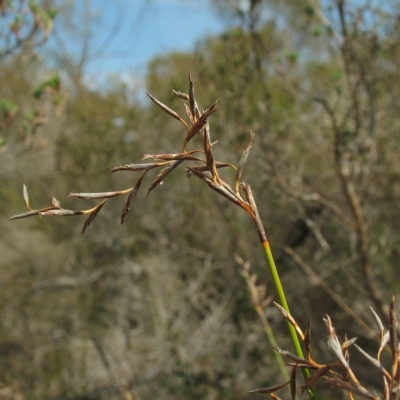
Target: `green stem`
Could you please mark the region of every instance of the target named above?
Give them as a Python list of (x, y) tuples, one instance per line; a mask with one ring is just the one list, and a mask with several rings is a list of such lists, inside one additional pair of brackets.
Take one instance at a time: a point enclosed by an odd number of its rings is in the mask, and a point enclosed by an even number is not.
[[(274, 282), (275, 287), (277, 291), (281, 306), (289, 313), (290, 313), (289, 307), (286, 298), (281, 282), (275, 263), (273, 257), (272, 252), (268, 240), (263, 240), (262, 245), (267, 262)], [(304, 358), (303, 352), (295, 329), (291, 323), (287, 321), (289, 331), (296, 353), (299, 357)], [(310, 379), (310, 372), (306, 369), (301, 369), (305, 380)], [(308, 390), (309, 396), (312, 400), (316, 399), (313, 389)]]
[[(273, 331), (265, 314), (261, 306), (257, 306), (259, 307), (256, 307), (256, 311), (258, 314), (262, 322), (264, 329), (266, 335), (271, 346), (271, 347), (276, 346), (278, 345), (274, 335)], [(274, 351), (275, 356), (283, 377), (285, 381), (288, 381), (290, 378), (288, 371), (283, 358), (281, 354), (278, 352)]]

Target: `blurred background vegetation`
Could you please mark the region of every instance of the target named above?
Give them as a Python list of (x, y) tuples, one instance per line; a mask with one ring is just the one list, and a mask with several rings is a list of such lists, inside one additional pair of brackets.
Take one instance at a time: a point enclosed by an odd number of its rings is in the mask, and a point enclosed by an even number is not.
[[(92, 54), (89, 47), (75, 60), (61, 47), (51, 48), (51, 60), (43, 50), (58, 24), (71, 22), (71, 9), (53, 0), (34, 1), (0, 0), (0, 229), (0, 399), (256, 399), (245, 392), (283, 381), (245, 284), (240, 259), (249, 262), (261, 285), (266, 285), (267, 295), (276, 300), (254, 226), (248, 216), (195, 179), (176, 171), (147, 198), (140, 192), (123, 227), (118, 227), (124, 199), (109, 201), (83, 237), (79, 234), (84, 220), (39, 217), (11, 222), (5, 218), (24, 211), (22, 184), (26, 183), (33, 209), (47, 206), (54, 195), (65, 208), (80, 209), (92, 207), (89, 202), (65, 197), (70, 192), (110, 191), (130, 187), (137, 178), (130, 173), (109, 174), (111, 167), (139, 161), (144, 153), (179, 152), (184, 133), (179, 123), (145, 100), (127, 82), (115, 76), (99, 89), (85, 83), (83, 71)], [(206, 108), (218, 98), (218, 111), (210, 117), (212, 140), (219, 140), (214, 149), (218, 159), (237, 164), (252, 129), (256, 137), (244, 175), (251, 185), (281, 274), (293, 315), (304, 328), (308, 316), (313, 320), (313, 350), (316, 361), (329, 361), (322, 318), (329, 313), (340, 336), (356, 337), (366, 351), (374, 352), (378, 346), (368, 326), (373, 326), (369, 305), (384, 318), (391, 295), (399, 292), (398, 270), (400, 229), (400, 103), (400, 1), (331, 0), (220, 0), (209, 3), (217, 14), (230, 22), (222, 34), (201, 39), (192, 52), (163, 54), (149, 62), (142, 88), (181, 113), (182, 101), (171, 96), (171, 89), (186, 92), (189, 72), (195, 77), (198, 102)], [(282, 348), (292, 349), (282, 317), (270, 303), (264, 310)], [(351, 363), (365, 385), (380, 392), (382, 381), (371, 376), (370, 368), (355, 354)], [(331, 392), (321, 384), (317, 387), (320, 399), (341, 398), (340, 391)], [(91, 44), (84, 36), (90, 29), (82, 29), (82, 43)], [(93, 23), (86, 15), (81, 24)]]

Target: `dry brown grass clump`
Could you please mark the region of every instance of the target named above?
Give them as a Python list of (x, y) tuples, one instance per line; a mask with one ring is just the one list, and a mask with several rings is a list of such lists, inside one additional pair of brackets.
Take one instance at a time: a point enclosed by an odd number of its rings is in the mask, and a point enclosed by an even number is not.
[[(321, 379), (330, 386), (348, 392), (349, 399), (354, 399), (354, 395), (373, 400), (396, 400), (400, 398), (400, 346), (398, 342), (397, 329), (398, 324), (395, 313), (395, 300), (394, 295), (390, 304), (389, 321), (389, 326), (386, 330), (380, 318), (375, 311), (370, 308), (377, 326), (380, 343), (376, 357), (372, 357), (356, 344), (357, 338), (346, 339), (340, 342), (332, 323), (331, 318), (327, 315), (324, 321), (328, 333), (327, 346), (330, 352), (335, 356), (336, 360), (326, 364), (320, 364), (314, 360), (311, 354), (311, 322), (309, 318), (306, 329), (304, 333), (296, 321), (285, 309), (276, 303), (275, 304), (284, 316), (294, 327), (303, 343), (306, 354), (306, 358), (301, 358), (294, 354), (275, 346), (275, 350), (288, 360), (287, 365), (291, 367), (290, 379), (282, 384), (267, 388), (257, 389), (250, 392), (255, 394), (266, 393), (270, 394), (271, 398), (280, 399), (275, 393), (289, 385), (292, 400), (296, 398), (297, 388), (302, 393), (314, 386)], [(353, 346), (371, 365), (372, 369), (371, 374), (379, 374), (383, 380), (383, 390), (382, 397), (377, 396), (361, 384), (355, 371), (351, 368), (349, 349)], [(307, 381), (299, 388), (297, 387), (296, 378), (297, 369), (305, 369), (315, 371)], [(391, 354), (391, 364), (386, 369), (381, 360), (384, 350)]]

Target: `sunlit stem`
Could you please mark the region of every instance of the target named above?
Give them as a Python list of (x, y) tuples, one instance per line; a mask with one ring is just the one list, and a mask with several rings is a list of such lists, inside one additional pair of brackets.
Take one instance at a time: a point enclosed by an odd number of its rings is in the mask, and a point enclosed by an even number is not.
[[(274, 260), (270, 246), (268, 240), (263, 240), (262, 245), (267, 262), (272, 276), (273, 280), (279, 299), (281, 305), (289, 314), (290, 312), (289, 307), (286, 298), (276, 266)], [(295, 329), (292, 324), (287, 321), (289, 331), (296, 353), (299, 357), (304, 358), (303, 352)], [(306, 369), (301, 369), (305, 380), (310, 379), (310, 372)], [(316, 399), (314, 391), (311, 389), (308, 391), (310, 399)]]

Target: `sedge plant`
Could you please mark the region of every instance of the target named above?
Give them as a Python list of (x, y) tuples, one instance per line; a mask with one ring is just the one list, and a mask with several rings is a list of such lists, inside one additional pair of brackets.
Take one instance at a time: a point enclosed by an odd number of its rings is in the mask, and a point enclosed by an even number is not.
[[(398, 339), (398, 324), (395, 309), (395, 297), (392, 296), (388, 318), (388, 328), (385, 328), (384, 324), (376, 312), (370, 308), (377, 330), (375, 337), (379, 344), (376, 356), (373, 357), (356, 344), (357, 338), (347, 339), (346, 335), (341, 343), (331, 320), (328, 314), (323, 320), (328, 333), (327, 340), (327, 347), (330, 353), (334, 355), (334, 360), (325, 364), (317, 363), (311, 353), (310, 345), (311, 331), (311, 322), (309, 318), (304, 333), (294, 318), (282, 307), (276, 303), (275, 304), (287, 320), (295, 328), (304, 344), (306, 358), (303, 359), (288, 351), (275, 347), (275, 350), (288, 360), (287, 365), (292, 367), (290, 378), (287, 382), (271, 387), (252, 390), (250, 393), (269, 394), (272, 399), (280, 400), (276, 393), (285, 387), (290, 387), (291, 399), (295, 398), (297, 389), (296, 378), (297, 369), (307, 368), (314, 371), (313, 375), (299, 389), (303, 392), (321, 380), (325, 381), (330, 387), (346, 392), (350, 400), (354, 400), (355, 396), (372, 400), (400, 400), (400, 345)], [(381, 398), (375, 391), (370, 390), (363, 386), (350, 364), (349, 348), (354, 348), (365, 360), (371, 370), (369, 377), (375, 376), (383, 381)], [(385, 366), (382, 360), (384, 351), (388, 355)]]
[[(102, 201), (94, 207), (86, 210), (72, 210), (62, 208), (58, 200), (53, 198), (52, 205), (39, 209), (32, 209), (30, 205), (26, 186), (22, 187), (25, 204), (30, 211), (10, 217), (11, 220), (29, 217), (36, 215), (45, 216), (65, 216), (88, 215), (82, 230), (82, 235), (108, 200), (116, 196), (128, 195), (120, 221), (123, 224), (146, 175), (153, 169), (159, 169), (158, 174), (154, 177), (147, 190), (147, 196), (174, 170), (185, 162), (191, 162), (185, 169), (188, 176), (195, 176), (206, 184), (210, 188), (244, 210), (254, 222), (282, 309), (290, 316), (290, 311), (286, 297), (261, 218), (250, 185), (242, 179), (243, 170), (252, 146), (255, 134), (251, 132), (248, 142), (237, 166), (230, 163), (216, 161), (213, 149), (214, 144), (211, 140), (209, 118), (216, 110), (217, 100), (208, 108), (201, 110), (195, 98), (194, 81), (189, 73), (189, 90), (187, 94), (173, 90), (173, 94), (184, 101), (184, 104), (187, 120), (183, 119), (179, 114), (149, 94), (149, 98), (166, 113), (180, 122), (183, 126), (186, 132), (182, 147), (177, 153), (159, 154), (145, 154), (142, 160), (152, 160), (148, 162), (126, 164), (113, 168), (111, 172), (124, 171), (140, 172), (140, 176), (133, 187), (118, 191), (95, 193), (70, 193), (68, 197), (73, 197), (85, 199), (98, 199)], [(294, 325), (288, 319), (288, 330), (298, 359), (304, 359), (302, 348)], [(235, 181), (233, 186), (222, 179), (218, 172), (222, 168), (233, 168), (235, 172)], [(203, 144), (199, 149), (187, 150), (188, 143), (198, 136)], [(311, 377), (307, 368), (302, 368), (303, 374), (306, 381)], [(315, 395), (311, 386), (307, 388), (310, 399), (315, 399)], [(277, 345), (271, 331), (269, 338), (272, 345)], [(278, 357), (281, 353), (277, 352)]]

